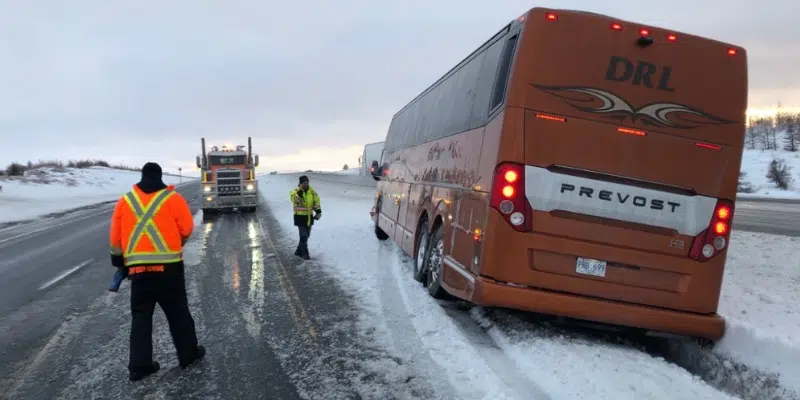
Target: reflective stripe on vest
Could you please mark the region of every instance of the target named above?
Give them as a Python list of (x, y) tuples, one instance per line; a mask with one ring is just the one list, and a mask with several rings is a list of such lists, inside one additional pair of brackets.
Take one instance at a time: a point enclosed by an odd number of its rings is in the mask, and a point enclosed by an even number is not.
[[(155, 264), (172, 263), (181, 261), (182, 255), (180, 251), (170, 251), (166, 245), (162, 235), (153, 221), (153, 216), (158, 212), (165, 202), (174, 192), (167, 190), (162, 190), (157, 194), (147, 206), (143, 206), (141, 201), (135, 191), (129, 192), (123, 197), (134, 213), (136, 214), (137, 222), (133, 231), (130, 237), (125, 255), (125, 265), (148, 264)], [(141, 251), (134, 251), (145, 234), (157, 250), (153, 252)]]
[(164, 266), (158, 265), (160, 266), (146, 266), (132, 267), (128, 268), (129, 274), (130, 275), (141, 273), (150, 272), (165, 272), (165, 270)]

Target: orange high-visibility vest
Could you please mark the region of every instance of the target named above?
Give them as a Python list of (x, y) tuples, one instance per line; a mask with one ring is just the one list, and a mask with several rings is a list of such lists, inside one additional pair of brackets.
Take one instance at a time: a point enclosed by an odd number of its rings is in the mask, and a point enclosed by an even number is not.
[(133, 190), (121, 197), (117, 203), (112, 218), (110, 233), (110, 254), (115, 255), (123, 255), (125, 267), (140, 265), (163, 265), (182, 261), (182, 243), (193, 231), (193, 219), (188, 204), (182, 196), (174, 191), (174, 185), (152, 193), (145, 193), (134, 184)]

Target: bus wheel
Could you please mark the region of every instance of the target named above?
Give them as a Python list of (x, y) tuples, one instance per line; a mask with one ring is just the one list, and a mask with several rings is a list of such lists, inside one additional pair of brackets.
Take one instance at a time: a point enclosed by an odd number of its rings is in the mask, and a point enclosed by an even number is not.
[(422, 220), (418, 229), (416, 246), (417, 250), (415, 254), (414, 262), (413, 275), (414, 279), (424, 284), (427, 271), (425, 261), (428, 260), (428, 253), (430, 238), (427, 219), (426, 218)]
[(436, 229), (431, 240), (429, 241), (430, 245), (427, 258), (427, 278), (425, 284), (429, 294), (436, 299), (443, 299), (447, 297), (447, 294), (441, 286), (442, 278), (442, 268), (444, 251), (444, 229), (440, 224)]
[(374, 224), (374, 228), (377, 239), (383, 241), (388, 239), (389, 237), (384, 230), (380, 228), (378, 222), (380, 217), (382, 198), (379, 198), (376, 207), (376, 216)]

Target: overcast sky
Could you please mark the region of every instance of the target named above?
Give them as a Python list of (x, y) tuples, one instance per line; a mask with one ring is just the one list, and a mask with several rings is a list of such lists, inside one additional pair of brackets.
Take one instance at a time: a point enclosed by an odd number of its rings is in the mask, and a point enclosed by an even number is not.
[[(211, 143), (231, 142), (244, 145), (249, 134), (262, 158), (262, 169), (338, 169), (345, 163), (354, 167), (365, 143), (383, 140), (392, 114), (508, 22), (535, 4), (529, 1), (511, 0), (381, 0), (355, 0), (283, 2), (264, 0), (129, 1), (125, 0), (6, 0), (0, 14), (0, 84), (0, 163), (41, 159), (98, 158), (135, 165), (154, 159), (166, 168), (194, 169), (194, 156), (199, 153), (202, 135)], [(539, 5), (586, 10), (705, 36), (744, 46), (749, 51), (751, 108), (773, 107), (778, 101), (800, 107), (800, 26), (796, 22), (800, 7), (796, 0), (774, 0), (746, 3), (741, 0), (674, 0), (667, 2), (564, 0)]]

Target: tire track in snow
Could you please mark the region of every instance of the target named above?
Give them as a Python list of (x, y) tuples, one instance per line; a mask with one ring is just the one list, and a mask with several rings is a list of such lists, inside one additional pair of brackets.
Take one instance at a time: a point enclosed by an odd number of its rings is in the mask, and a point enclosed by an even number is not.
[[(402, 256), (392, 245), (382, 245), (379, 251), (378, 276), (380, 284), (380, 299), (384, 316), (391, 327), (392, 337), (402, 354), (411, 354), (410, 360), (417, 366), (435, 371), (445, 369), (444, 375), (449, 375), (450, 384), (459, 399), (483, 398), (492, 400), (505, 399), (539, 399), (546, 400), (550, 398), (539, 386), (521, 373), (513, 362), (485, 332), (462, 311), (452, 307), (450, 302), (438, 302), (427, 295), (423, 286), (413, 279), (408, 257)], [(484, 389), (483, 397), (476, 397), (474, 389)], [(443, 349), (435, 346), (448, 343), (451, 348)], [(446, 390), (445, 383), (440, 383), (439, 391)], [(412, 345), (409, 341), (419, 341), (419, 346)], [(473, 384), (472, 379), (467, 374), (481, 382)], [(424, 309), (431, 311), (425, 316)], [(398, 305), (397, 298), (403, 301)]]

